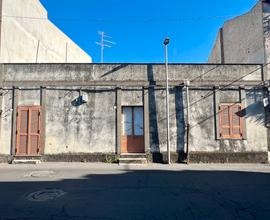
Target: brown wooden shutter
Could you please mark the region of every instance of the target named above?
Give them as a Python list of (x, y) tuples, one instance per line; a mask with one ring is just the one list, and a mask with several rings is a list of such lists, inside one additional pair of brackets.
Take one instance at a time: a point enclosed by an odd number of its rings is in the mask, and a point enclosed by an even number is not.
[(228, 105), (221, 105), (220, 108), (220, 137), (223, 138), (230, 138), (230, 110)]
[(38, 108), (34, 108), (29, 110), (30, 120), (29, 138), (29, 150), (30, 155), (34, 155), (38, 153), (39, 152), (40, 140), (40, 109)]
[(26, 108), (22, 108), (18, 111), (17, 116), (17, 132), (16, 130), (17, 135), (17, 139), (16, 154), (21, 155), (27, 154), (28, 152), (28, 129), (29, 123), (28, 125), (29, 118), (28, 109)]
[(242, 138), (242, 126), (241, 119), (241, 105), (237, 104), (236, 105), (232, 105), (230, 108), (231, 116), (231, 137), (234, 138)]
[(239, 139), (243, 137), (243, 119), (241, 114), (242, 108), (241, 104), (221, 104), (220, 107), (219, 115), (220, 129), (220, 137), (226, 139)]

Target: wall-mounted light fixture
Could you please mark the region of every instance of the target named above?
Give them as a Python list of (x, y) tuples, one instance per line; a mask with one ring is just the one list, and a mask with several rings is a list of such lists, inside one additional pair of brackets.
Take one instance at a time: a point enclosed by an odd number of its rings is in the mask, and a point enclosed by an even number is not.
[(78, 97), (71, 102), (72, 105), (76, 107), (80, 106), (88, 102), (88, 96), (84, 94), (82, 96), (81, 94), (81, 90), (79, 90), (79, 97)]

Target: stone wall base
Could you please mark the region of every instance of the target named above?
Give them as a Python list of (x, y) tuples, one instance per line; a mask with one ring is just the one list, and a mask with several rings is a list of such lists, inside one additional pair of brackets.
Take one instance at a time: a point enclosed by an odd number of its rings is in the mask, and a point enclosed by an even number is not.
[[(154, 163), (167, 163), (168, 159), (167, 159), (168, 157), (166, 152), (159, 153), (157, 152), (153, 152), (148, 155), (148, 161)], [(175, 152), (171, 152), (170, 155), (171, 159), (171, 163), (186, 163), (186, 159), (187, 157), (185, 153), (183, 152), (178, 152), (180, 153)]]
[(191, 152), (189, 157), (191, 163), (268, 163), (268, 152), (236, 152), (238, 153), (230, 152), (214, 152)]
[[(190, 152), (189, 157), (189, 162), (192, 163), (268, 163), (268, 153), (266, 152), (236, 152), (238, 153), (230, 152)], [(166, 152), (158, 153), (155, 152), (150, 155), (149, 161), (153, 162), (154, 163), (166, 163), (167, 161), (167, 154)], [(182, 152), (178, 152), (180, 153), (171, 153), (171, 163), (187, 163), (187, 157), (186, 153)]]
[[(190, 152), (189, 157), (189, 162), (192, 163), (268, 163), (268, 152), (241, 152), (236, 153), (230, 152), (231, 153), (219, 152)], [(111, 153), (107, 154), (98, 153), (86, 154), (81, 154), (66, 154), (48, 155), (44, 155), (39, 158), (44, 162), (95, 162), (114, 163), (118, 163), (119, 155)], [(148, 162), (153, 163), (167, 163), (167, 153), (165, 152), (160, 153), (155, 152), (147, 154), (147, 158)], [(183, 151), (178, 153), (171, 153), (171, 163), (187, 163), (187, 156)], [(6, 155), (0, 155), (0, 163), (10, 163), (14, 157)]]
[(97, 153), (85, 154), (81, 153), (83, 154), (64, 154), (50, 155), (46, 155), (42, 156), (42, 161), (47, 162), (96, 162), (113, 163), (117, 163), (118, 161), (118, 155), (112, 153), (107, 154)]
[(9, 155), (0, 155), (0, 163), (10, 163), (11, 162), (13, 157)]

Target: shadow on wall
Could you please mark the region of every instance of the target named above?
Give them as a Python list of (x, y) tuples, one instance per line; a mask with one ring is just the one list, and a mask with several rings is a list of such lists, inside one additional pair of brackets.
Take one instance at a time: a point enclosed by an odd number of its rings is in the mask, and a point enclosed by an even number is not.
[(246, 92), (246, 99), (247, 105), (244, 109), (237, 113), (238, 116), (243, 117), (246, 119), (248, 119), (258, 125), (266, 125), (267, 109), (269, 106), (266, 108), (263, 107), (263, 97), (266, 96), (266, 97), (269, 95), (265, 94), (262, 90), (250, 90)]
[[(83, 170), (85, 176), (75, 179), (66, 179), (58, 181), (45, 181), (43, 177), (22, 177), (21, 182), (0, 182), (0, 211), (1, 219), (23, 219), (32, 220), (36, 219), (65, 220), (71, 219), (78, 220), (90, 219), (119, 220), (140, 220), (145, 219), (166, 220), (215, 219), (223, 220), (232, 219), (270, 219), (269, 201), (270, 193), (269, 189), (270, 179), (270, 173), (230, 171), (191, 171), (141, 170), (129, 170), (124, 168), (120, 170), (102, 170), (102, 175), (97, 169), (93, 175), (90, 171)], [(53, 171), (48, 174), (54, 176)]]
[[(249, 119), (248, 118), (254, 122), (259, 125), (265, 125), (265, 113), (263, 107), (259, 107), (263, 105), (262, 104), (261, 102), (259, 103), (257, 103), (259, 102), (248, 105), (247, 107), (236, 113), (239, 117), (244, 117), (245, 119)], [(192, 125), (194, 126), (191, 126), (191, 129), (197, 126), (200, 126), (207, 121), (213, 118), (215, 118), (215, 116), (218, 116), (219, 118), (219, 112), (217, 113), (210, 115), (212, 116), (207, 117), (200, 121), (199, 121), (195, 124)]]
[[(177, 152), (184, 152), (185, 138), (185, 125), (184, 108), (183, 91), (183, 87), (176, 87), (175, 90), (175, 108), (176, 120), (177, 138)], [(179, 158), (179, 162), (182, 159), (184, 158)]]
[[(158, 163), (163, 162), (167, 160), (167, 158), (163, 158), (164, 156), (160, 150), (160, 145), (167, 143), (161, 143), (159, 135), (160, 130), (158, 126), (162, 125), (162, 120), (158, 120), (157, 111), (156, 92), (155, 87), (156, 83), (154, 77), (153, 69), (153, 65), (147, 65), (147, 73), (148, 79), (150, 86), (148, 95), (149, 103), (149, 117), (150, 139), (150, 147), (152, 151), (154, 151), (153, 157), (153, 161)], [(174, 94), (175, 98), (175, 114), (171, 114), (170, 117), (171, 121), (176, 119), (176, 136), (171, 136), (171, 139), (176, 139), (176, 150), (178, 154), (177, 162), (183, 162), (185, 159), (184, 153), (185, 133), (184, 105), (183, 94), (183, 88), (179, 86), (169, 90), (170, 94)]]
[[(153, 69), (153, 65), (147, 65), (147, 75), (149, 83), (148, 97), (149, 103), (149, 121), (150, 149), (152, 151), (156, 151), (160, 153), (160, 152), (159, 143), (160, 145), (159, 137), (158, 126), (157, 111), (156, 100), (155, 87), (156, 83), (154, 77)], [(153, 162), (159, 161), (163, 161), (162, 155), (160, 154), (154, 154), (153, 157)]]
[(249, 119), (253, 122), (254, 122), (259, 125), (265, 125), (265, 115), (263, 110), (260, 106), (264, 105), (261, 103), (254, 103), (247, 106), (247, 107), (236, 113), (239, 117), (244, 117), (245, 119)]
[(100, 76), (102, 78), (114, 73), (130, 65), (128, 64), (120, 64), (120, 65), (107, 72)]
[[(258, 124), (259, 125), (265, 125), (267, 120), (270, 122), (270, 116), (268, 116), (270, 112), (270, 106), (268, 110), (264, 109), (262, 99), (263, 101), (263, 97), (269, 96), (261, 90), (253, 89), (246, 91), (246, 98), (241, 100), (241, 102), (246, 102), (246, 107), (240, 111), (236, 113), (239, 117), (244, 117), (245, 119), (249, 118), (248, 119)], [(203, 123), (212, 118), (216, 119), (216, 116), (219, 117), (219, 112), (215, 112), (215, 104), (216, 100), (212, 103), (214, 104), (213, 108), (214, 113), (209, 116), (204, 118), (191, 126), (191, 129), (197, 126), (201, 126)], [(209, 94), (208, 94), (202, 98), (190, 104), (190, 106), (200, 102), (203, 102), (205, 98), (213, 95), (214, 93), (213, 92), (209, 92)]]

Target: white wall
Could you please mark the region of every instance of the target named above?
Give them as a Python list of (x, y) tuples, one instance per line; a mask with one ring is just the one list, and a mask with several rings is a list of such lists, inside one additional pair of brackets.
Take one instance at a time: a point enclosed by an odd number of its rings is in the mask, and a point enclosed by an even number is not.
[[(92, 61), (91, 57), (80, 48), (68, 37), (51, 22), (47, 19), (47, 11), (38, 0), (2, 0), (2, 14), (1, 37), (1, 56), (0, 61), (4, 63), (36, 63), (36, 59), (38, 63), (62, 63), (66, 62), (71, 63), (91, 63)], [(41, 18), (39, 19), (29, 19), (31, 18)]]

